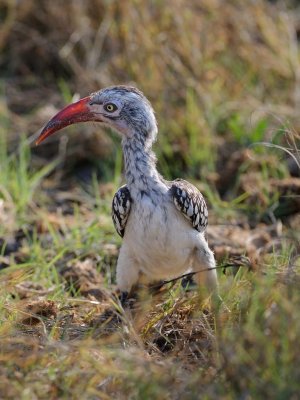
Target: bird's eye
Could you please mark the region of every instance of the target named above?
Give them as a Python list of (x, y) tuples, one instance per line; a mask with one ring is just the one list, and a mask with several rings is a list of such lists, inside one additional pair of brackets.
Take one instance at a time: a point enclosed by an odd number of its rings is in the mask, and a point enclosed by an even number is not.
[(109, 103), (105, 104), (103, 108), (104, 108), (104, 110), (110, 113), (111, 113), (117, 110), (117, 106), (113, 103)]

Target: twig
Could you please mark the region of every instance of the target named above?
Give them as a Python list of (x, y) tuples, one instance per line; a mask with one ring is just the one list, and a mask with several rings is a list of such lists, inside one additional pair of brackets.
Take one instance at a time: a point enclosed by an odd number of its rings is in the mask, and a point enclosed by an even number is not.
[[(212, 268), (208, 268), (197, 271), (195, 271), (181, 275), (181, 276), (168, 280), (163, 281), (153, 285), (149, 286), (150, 289), (153, 289), (160, 288), (165, 285), (169, 283), (174, 283), (181, 279), (188, 277), (191, 277), (198, 273), (205, 272), (218, 269), (222, 269), (232, 267), (235, 265), (231, 264), (227, 264), (229, 265), (225, 265), (217, 266)], [(248, 268), (248, 265), (242, 264), (238, 267), (247, 266)]]

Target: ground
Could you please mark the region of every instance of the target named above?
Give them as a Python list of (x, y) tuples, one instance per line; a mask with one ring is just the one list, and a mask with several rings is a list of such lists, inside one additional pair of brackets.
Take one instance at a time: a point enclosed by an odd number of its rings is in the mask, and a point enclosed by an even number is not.
[[(297, 343), (300, 331), (298, 312), (300, 303), (299, 284), (299, 214), (286, 215), (284, 222), (275, 218), (273, 222), (259, 222), (251, 226), (252, 220), (226, 203), (219, 205), (220, 210), (211, 209), (208, 240), (217, 258), (222, 302), (217, 303), (194, 290), (186, 292), (182, 289), (179, 281), (168, 284), (157, 293), (151, 294), (145, 289), (140, 291), (139, 298), (124, 312), (114, 296), (115, 266), (121, 240), (114, 231), (109, 210), (113, 187), (96, 183), (89, 193), (79, 182), (65, 192), (56, 188), (56, 178), (43, 178), (26, 208), (11, 199), (3, 186), (2, 213), (1, 260), (1, 300), (0, 391), (8, 398), (170, 398), (195, 398), (201, 396), (228, 398), (234, 393), (241, 396), (265, 393), (274, 398), (297, 398), (299, 371), (296, 366), (300, 358)], [(36, 180), (28, 171), (29, 163), (22, 167), (20, 159), (15, 164), (16, 181), (24, 174), (23, 190), (30, 191)], [(298, 187), (295, 179), (290, 178), (289, 188)]]

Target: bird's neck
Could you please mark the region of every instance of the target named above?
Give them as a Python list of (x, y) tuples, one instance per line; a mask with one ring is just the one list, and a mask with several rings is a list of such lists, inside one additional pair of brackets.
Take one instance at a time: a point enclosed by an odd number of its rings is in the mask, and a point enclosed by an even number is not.
[(126, 137), (122, 142), (125, 166), (125, 176), (131, 195), (136, 196), (158, 192), (164, 187), (162, 180), (156, 168), (156, 157), (152, 149), (152, 145), (144, 142), (138, 138), (133, 138), (127, 139)]

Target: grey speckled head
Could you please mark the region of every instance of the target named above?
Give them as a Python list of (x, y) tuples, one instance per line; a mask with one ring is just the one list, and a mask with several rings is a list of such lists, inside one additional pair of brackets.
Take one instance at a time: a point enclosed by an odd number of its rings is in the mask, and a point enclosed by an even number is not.
[(80, 122), (84, 122), (93, 121), (102, 123), (112, 128), (121, 134), (124, 144), (135, 143), (145, 148), (150, 148), (157, 135), (157, 124), (152, 106), (143, 94), (138, 89), (128, 86), (114, 86), (103, 89), (67, 106), (58, 113), (46, 124), (37, 140), (37, 145), (54, 133), (62, 129), (67, 126)]
[(91, 112), (100, 114), (101, 119), (104, 123), (117, 131), (128, 139), (134, 138), (151, 145), (156, 138), (157, 132), (157, 124), (153, 109), (150, 103), (146, 98), (141, 91), (133, 87), (127, 86), (115, 86), (106, 88), (94, 93), (90, 97)]

